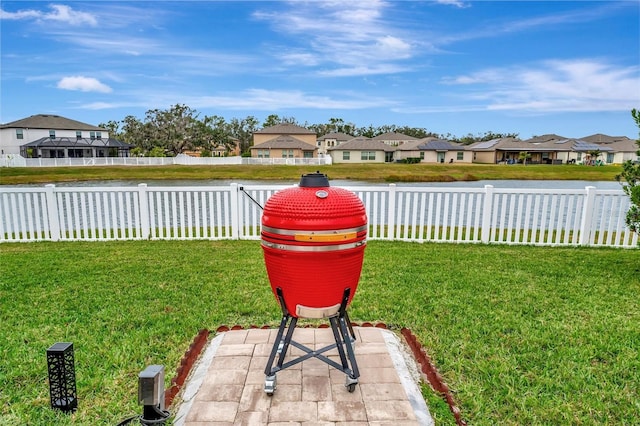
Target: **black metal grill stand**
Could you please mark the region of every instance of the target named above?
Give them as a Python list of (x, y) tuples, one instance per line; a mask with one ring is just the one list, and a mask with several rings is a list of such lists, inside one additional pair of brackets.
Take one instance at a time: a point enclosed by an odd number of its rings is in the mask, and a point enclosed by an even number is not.
[[(298, 318), (291, 316), (286, 307), (284, 296), (281, 288), (277, 288), (276, 292), (283, 314), (276, 338), (265, 369), (266, 376), (264, 390), (270, 397), (276, 391), (276, 373), (312, 357), (320, 360), (346, 374), (346, 381), (345, 386), (349, 392), (353, 392), (358, 381), (359, 373), (353, 346), (356, 340), (355, 335), (346, 310), (350, 292), (349, 288), (345, 289), (339, 310), (337, 314), (328, 318), (335, 342), (320, 349), (314, 350), (297, 342), (292, 339)], [(297, 358), (284, 362), (290, 344), (306, 353)], [(340, 364), (322, 354), (335, 348), (337, 349), (341, 363)], [(277, 361), (274, 365), (277, 356)]]

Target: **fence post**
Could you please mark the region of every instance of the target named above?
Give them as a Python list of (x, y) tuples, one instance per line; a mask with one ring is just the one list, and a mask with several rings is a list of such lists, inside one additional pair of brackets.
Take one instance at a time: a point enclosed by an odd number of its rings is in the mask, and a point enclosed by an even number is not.
[(579, 245), (589, 245), (591, 234), (591, 226), (595, 204), (596, 187), (588, 186), (584, 188), (586, 190), (580, 227), (580, 231)]
[(231, 183), (230, 201), (231, 237), (233, 239), (239, 239), (240, 233), (239, 234), (240, 215), (240, 211), (242, 210), (240, 205), (241, 199), (239, 196), (239, 185), (236, 183)]
[(59, 241), (60, 237), (60, 223), (59, 210), (57, 207), (55, 192), (55, 184), (46, 184), (45, 187), (45, 195), (47, 206), (47, 212), (50, 235), (51, 241)]
[(481, 241), (484, 243), (489, 243), (490, 239), (491, 229), (491, 222), (493, 210), (493, 203), (494, 187), (491, 185), (484, 185), (485, 192), (485, 196), (483, 202), (482, 213), (481, 236)]
[(388, 207), (387, 228), (387, 240), (395, 240), (395, 227), (396, 205), (396, 184), (391, 183), (393, 184), (389, 184), (389, 203)]
[(146, 240), (150, 238), (151, 233), (149, 217), (149, 205), (147, 187), (147, 183), (142, 183), (138, 185), (138, 197), (140, 216), (140, 226), (141, 238)]

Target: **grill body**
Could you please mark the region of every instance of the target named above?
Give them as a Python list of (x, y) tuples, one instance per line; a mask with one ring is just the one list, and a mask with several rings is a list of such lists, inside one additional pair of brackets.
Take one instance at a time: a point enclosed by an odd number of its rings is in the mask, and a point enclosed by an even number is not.
[(353, 192), (340, 188), (330, 187), (327, 178), (306, 180), (304, 175), (300, 186), (286, 189), (273, 194), (265, 204), (261, 221), (261, 239), (266, 267), (272, 290), (277, 298), (277, 288), (281, 289), (289, 315), (296, 317), (319, 318), (329, 317), (336, 314), (340, 306), (346, 288), (350, 288), (349, 304), (356, 291), (361, 272), (367, 233), (367, 217), (363, 203)]

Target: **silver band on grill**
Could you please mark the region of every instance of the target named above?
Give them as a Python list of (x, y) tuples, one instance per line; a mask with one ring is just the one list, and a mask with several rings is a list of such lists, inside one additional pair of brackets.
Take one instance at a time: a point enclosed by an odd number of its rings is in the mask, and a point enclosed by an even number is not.
[(281, 250), (286, 251), (309, 252), (324, 252), (333, 251), (346, 250), (359, 247), (365, 245), (367, 241), (360, 241), (346, 244), (328, 245), (315, 246), (309, 245), (294, 245), (274, 243), (262, 240), (262, 245), (269, 248)]

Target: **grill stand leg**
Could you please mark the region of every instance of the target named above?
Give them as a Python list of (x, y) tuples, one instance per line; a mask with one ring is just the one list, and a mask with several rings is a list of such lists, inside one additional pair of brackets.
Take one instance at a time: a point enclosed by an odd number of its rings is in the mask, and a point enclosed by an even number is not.
[[(359, 373), (353, 346), (356, 340), (346, 309), (350, 292), (349, 288), (345, 289), (340, 308), (337, 314), (328, 319), (333, 333), (335, 343), (316, 350), (307, 347), (297, 342), (292, 339), (298, 318), (291, 316), (286, 307), (283, 293), (281, 288), (277, 288), (276, 292), (283, 314), (273, 347), (270, 354), (265, 371), (266, 376), (264, 390), (267, 395), (272, 396), (276, 389), (276, 372), (292, 366), (312, 357), (320, 360), (346, 374), (346, 381), (345, 386), (349, 392), (353, 392), (358, 381)], [(290, 345), (302, 350), (305, 354), (285, 363), (286, 354)], [(337, 349), (341, 364), (339, 364), (322, 354), (334, 348)]]

